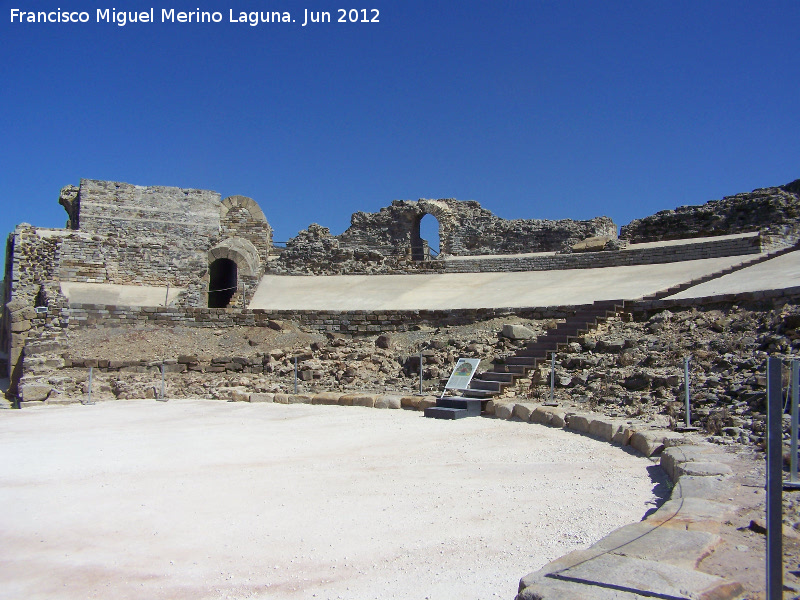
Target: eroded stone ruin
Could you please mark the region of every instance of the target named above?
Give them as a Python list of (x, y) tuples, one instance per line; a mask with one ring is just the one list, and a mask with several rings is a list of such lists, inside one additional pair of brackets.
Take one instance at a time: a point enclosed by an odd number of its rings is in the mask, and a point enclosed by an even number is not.
[[(615, 225), (607, 216), (584, 221), (504, 220), (472, 201), (442, 200), (396, 201), (374, 213), (354, 213), (350, 227), (339, 236), (314, 223), (280, 248), (273, 245), (271, 229), (263, 211), (252, 199), (207, 191), (84, 180), (77, 186), (65, 186), (58, 200), (69, 215), (65, 229), (43, 229), (22, 223), (7, 239), (1, 338), (10, 379), (8, 398), (22, 402), (78, 401), (86, 395), (88, 367), (97, 369), (95, 397), (130, 398), (156, 395), (152, 377), (164, 363), (171, 395), (230, 398), (232, 393), (289, 393), (296, 359), (306, 391), (354, 392), (365, 389), (409, 394), (418, 385), (419, 353), (424, 355), (424, 376), (433, 390), (458, 356), (480, 356), (486, 369), (503, 363), (527, 341), (500, 334), (503, 323), (524, 324), (539, 335), (581, 309), (575, 306), (415, 311), (274, 311), (248, 308), (253, 292), (264, 275), (390, 274), (546, 270), (661, 263), (727, 256), (749, 257), (796, 243), (800, 189), (798, 182), (662, 213), (625, 225), (618, 240)], [(666, 306), (643, 301), (624, 311), (625, 319), (559, 349), (557, 388), (559, 392), (593, 404), (616, 403), (644, 412), (665, 413), (679, 390), (671, 365), (655, 373), (655, 347), (632, 329), (629, 341), (618, 329), (658, 315)], [(795, 312), (792, 292), (784, 290), (772, 299), (739, 298), (734, 301), (757, 315), (745, 323), (773, 323), (775, 334), (746, 336), (736, 349), (741, 354), (771, 347), (794, 353), (794, 329), (785, 330)], [(499, 398), (537, 397), (548, 373), (541, 367), (503, 388)], [(440, 254), (435, 257), (420, 233), (420, 220), (430, 214), (438, 221)], [(757, 316), (777, 303), (790, 301), (790, 308), (771, 317)], [(687, 238), (693, 243), (665, 247), (644, 242)], [(662, 351), (665, 357), (692, 348), (693, 340)], [(731, 299), (702, 307), (730, 313)], [(671, 303), (672, 311), (701, 310), (691, 303)], [(751, 373), (753, 366), (742, 357), (742, 373)], [(722, 404), (732, 397), (724, 392), (715, 396)], [(659, 320), (677, 326), (684, 317)], [(713, 330), (721, 321), (716, 316), (708, 322)]]

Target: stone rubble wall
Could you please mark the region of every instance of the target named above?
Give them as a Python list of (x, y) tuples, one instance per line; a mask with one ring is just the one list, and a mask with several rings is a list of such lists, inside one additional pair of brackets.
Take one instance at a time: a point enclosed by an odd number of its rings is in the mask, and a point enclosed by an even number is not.
[(620, 237), (634, 243), (711, 236), (762, 230), (779, 232), (785, 226), (795, 227), (800, 217), (800, 179), (783, 186), (757, 189), (753, 191), (710, 201), (700, 206), (682, 206), (672, 210), (661, 211), (651, 216), (635, 220), (621, 228)]
[(339, 236), (332, 236), (327, 228), (314, 224), (288, 241), (280, 257), (269, 265), (269, 271), (276, 274), (346, 274), (360, 273), (381, 274), (423, 270), (442, 270), (439, 261), (430, 261), (427, 253), (428, 241), (420, 239), (419, 222), (426, 215), (432, 215), (439, 223), (440, 254), (453, 256), (498, 255), (531, 252), (567, 251), (577, 242), (593, 236), (606, 236), (616, 240), (616, 226), (607, 216), (585, 221), (563, 220), (507, 220), (497, 217), (474, 201), (460, 201), (451, 199), (417, 201), (397, 201), (375, 213), (356, 212), (352, 215), (350, 227)]
[(61, 317), (68, 321), (68, 328), (95, 327), (116, 327), (128, 325), (157, 325), (217, 328), (229, 328), (237, 326), (268, 327), (270, 321), (291, 321), (309, 329), (321, 332), (334, 332), (353, 335), (373, 335), (377, 333), (408, 331), (419, 326), (438, 326), (461, 325), (512, 314), (523, 318), (540, 319), (564, 318), (574, 313), (577, 307), (547, 307), (526, 309), (508, 308), (460, 309), (449, 310), (331, 311), (214, 309), (187, 307), (135, 307), (74, 304), (61, 310)]

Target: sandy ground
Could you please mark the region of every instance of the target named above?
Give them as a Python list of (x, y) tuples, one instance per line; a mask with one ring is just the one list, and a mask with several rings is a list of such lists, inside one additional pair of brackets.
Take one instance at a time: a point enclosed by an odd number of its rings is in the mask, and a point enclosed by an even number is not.
[(0, 411), (0, 582), (0, 598), (220, 599), (225, 598), (462, 599), (513, 598), (520, 577), (574, 548), (587, 546), (614, 528), (639, 519), (655, 504), (654, 488), (664, 483), (650, 461), (589, 438), (540, 426), (483, 418), (444, 421), (425, 419), (418, 412), (331, 406), (240, 404), (195, 400), (156, 402), (152, 400)]

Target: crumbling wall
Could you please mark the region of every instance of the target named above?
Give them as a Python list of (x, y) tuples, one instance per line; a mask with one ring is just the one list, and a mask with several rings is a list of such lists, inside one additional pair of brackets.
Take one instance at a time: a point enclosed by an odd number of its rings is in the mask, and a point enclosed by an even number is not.
[(288, 241), (282, 256), (270, 265), (270, 272), (293, 274), (316, 273), (391, 273), (436, 268), (436, 262), (430, 260), (427, 241), (420, 237), (420, 221), (426, 215), (432, 215), (439, 223), (440, 255), (503, 255), (520, 253), (568, 251), (577, 242), (593, 236), (616, 238), (616, 225), (606, 216), (586, 221), (562, 220), (506, 220), (496, 216), (476, 202), (451, 199), (428, 200), (422, 199), (417, 201), (397, 201), (375, 213), (357, 212), (352, 215), (350, 227), (339, 236), (332, 236), (328, 229), (315, 224)]
[(620, 237), (634, 243), (722, 235), (760, 230), (780, 236), (797, 238), (800, 233), (800, 179), (783, 186), (757, 189), (751, 192), (725, 197), (720, 200), (713, 200), (698, 206), (682, 206), (672, 210), (661, 211), (651, 216), (635, 220), (621, 228)]

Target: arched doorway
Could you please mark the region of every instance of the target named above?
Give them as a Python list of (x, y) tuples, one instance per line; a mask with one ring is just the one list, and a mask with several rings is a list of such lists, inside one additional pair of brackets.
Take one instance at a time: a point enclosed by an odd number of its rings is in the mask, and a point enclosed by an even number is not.
[(420, 261), (426, 260), (439, 254), (440, 250), (440, 240), (439, 233), (440, 229), (438, 220), (432, 215), (426, 213), (418, 219), (412, 232), (412, 256), (413, 260)]
[(208, 304), (208, 308), (226, 308), (237, 289), (238, 283), (238, 272), (237, 265), (233, 260), (226, 258), (219, 258), (211, 263), (209, 267), (209, 281)]

